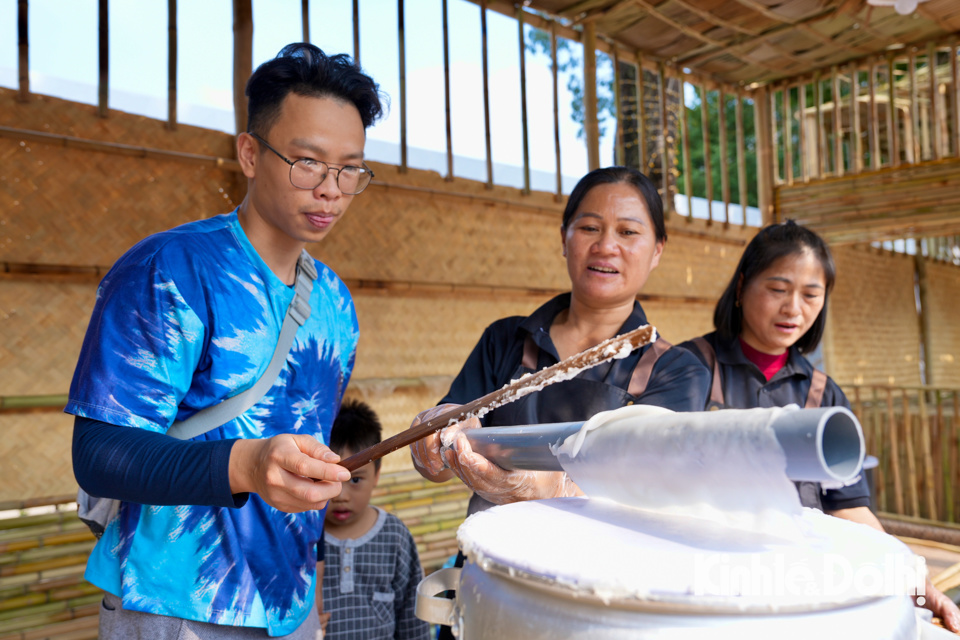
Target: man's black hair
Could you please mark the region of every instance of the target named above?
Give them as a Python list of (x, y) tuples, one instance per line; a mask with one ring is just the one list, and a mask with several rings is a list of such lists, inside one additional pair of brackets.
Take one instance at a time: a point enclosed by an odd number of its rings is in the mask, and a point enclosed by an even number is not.
[[(374, 410), (367, 404), (358, 400), (345, 400), (342, 404), (331, 430), (330, 449), (341, 455), (346, 450), (354, 454), (377, 444), (381, 441), (382, 433), (382, 426)], [(379, 472), (381, 460), (374, 460), (375, 469)]]
[(294, 43), (284, 47), (276, 57), (261, 64), (247, 82), (245, 92), (248, 99), (248, 124), (247, 131), (265, 137), (278, 118), (283, 101), (289, 93), (307, 97), (329, 97), (352, 104), (358, 109), (365, 130), (384, 113), (378, 85), (356, 65), (348, 55), (340, 54), (329, 56), (315, 46), (307, 43)]
[(809, 250), (819, 261), (823, 269), (826, 282), (823, 307), (811, 327), (795, 344), (801, 353), (810, 354), (820, 342), (825, 328), (829, 295), (835, 282), (836, 267), (828, 246), (815, 232), (797, 224), (792, 219), (785, 222), (770, 225), (760, 230), (746, 247), (730, 282), (718, 301), (714, 313), (714, 325), (720, 337), (728, 341), (739, 336), (742, 330), (742, 310), (739, 305), (741, 294), (754, 278), (782, 257)]

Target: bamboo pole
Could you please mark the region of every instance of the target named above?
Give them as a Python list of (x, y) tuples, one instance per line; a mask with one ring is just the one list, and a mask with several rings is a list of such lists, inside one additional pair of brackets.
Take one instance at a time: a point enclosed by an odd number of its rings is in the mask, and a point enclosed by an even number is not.
[(784, 159), (784, 182), (788, 185), (792, 185), (794, 181), (793, 162), (792, 127), (792, 109), (791, 88), (785, 85), (782, 91), (782, 107), (783, 111), (782, 120), (782, 137), (781, 144), (783, 149)]
[(550, 37), (552, 76), (553, 113), (554, 133), (554, 139), (556, 166), (556, 185), (555, 200), (560, 201), (562, 197), (561, 147), (560, 142), (559, 115), (558, 63), (556, 22), (551, 22)]
[(879, 120), (878, 105), (876, 99), (876, 86), (877, 66), (875, 61), (871, 61), (868, 67), (869, 112), (869, 144), (871, 159), (871, 168), (875, 170), (879, 169), (881, 165), (881, 160), (879, 128)]
[(938, 389), (934, 394), (936, 406), (936, 440), (933, 446), (937, 456), (938, 466), (936, 476), (938, 482), (943, 488), (941, 494), (940, 511), (947, 521), (953, 521), (954, 517), (952, 499), (953, 489), (950, 483), (950, 434), (945, 422), (942, 392)]
[(797, 108), (798, 116), (797, 120), (798, 140), (798, 156), (800, 177), (804, 183), (809, 182), (809, 170), (807, 166), (807, 162), (805, 126), (806, 121), (805, 117), (806, 103), (806, 83), (802, 82), (798, 84), (798, 104)]
[(898, 108), (896, 104), (895, 61), (892, 53), (887, 60), (888, 90), (889, 94), (888, 99), (888, 134), (890, 141), (889, 147), (890, 149), (891, 167), (898, 167), (900, 164), (900, 148), (899, 115)]
[[(531, 179), (527, 99), (526, 82), (525, 47), (524, 18), (523, 5), (517, 5), (516, 12), (518, 27), (519, 60), (520, 80), (522, 139), (523, 169), (523, 184), (522, 193), (527, 194), (531, 193)], [(614, 83), (618, 82), (615, 76)]]
[(942, 151), (942, 140), (938, 105), (939, 97), (939, 85), (937, 75), (937, 49), (934, 41), (929, 41), (927, 48), (927, 58), (929, 81), (930, 103), (929, 107), (932, 148), (932, 160), (939, 160), (943, 154)]
[(861, 124), (859, 105), (859, 70), (856, 62), (851, 67), (851, 81), (850, 100), (852, 135), (853, 144), (852, 149), (853, 160), (851, 166), (853, 173), (861, 173), (863, 169), (863, 149), (861, 133), (862, 129)]
[(302, 36), (303, 42), (310, 43), (309, 7), (309, 0), (301, 0), (301, 10), (302, 32)]
[(958, 55), (960, 55), (960, 49), (958, 49), (956, 37), (949, 48), (951, 68), (952, 89), (950, 93), (950, 98), (952, 107), (953, 127), (953, 154), (960, 158), (960, 68), (958, 68)]
[(448, 7), (448, 0), (442, 0), (442, 33), (443, 55), (444, 83), (445, 123), (447, 173), (445, 181), (454, 181), (454, 160), (452, 136), (452, 116), (450, 70), (449, 16)]
[(701, 84), (699, 88), (701, 99), (701, 116), (702, 138), (704, 157), (705, 187), (706, 191), (705, 195), (708, 209), (708, 224), (712, 224), (713, 220), (712, 204), (713, 198), (713, 186), (709, 131), (709, 123), (707, 91), (704, 85)]
[[(952, 487), (960, 487), (960, 391), (955, 390), (953, 393), (953, 415), (951, 421), (951, 436), (950, 440), (951, 454), (951, 463), (948, 468), (951, 470), (952, 477), (949, 483)], [(954, 496), (954, 514), (960, 519), (960, 491), (957, 491)]]
[(743, 97), (742, 92), (738, 91), (736, 98), (736, 134), (737, 170), (739, 193), (739, 198), (741, 207), (742, 221), (742, 226), (746, 227), (747, 221), (748, 193), (748, 187), (746, 177), (746, 166), (745, 139), (743, 115)]
[(814, 95), (816, 114), (816, 155), (817, 161), (815, 170), (817, 178), (823, 178), (825, 171), (828, 162), (824, 155), (828, 153), (825, 138), (822, 107), (823, 97), (823, 83), (819, 69), (815, 75), (815, 91)]
[(167, 100), (168, 110), (167, 127), (171, 130), (175, 130), (177, 126), (177, 77), (178, 57), (177, 16), (177, 0), (168, 0), (168, 96)]
[(779, 158), (779, 152), (783, 147), (783, 141), (779, 139), (780, 135), (777, 123), (777, 109), (776, 90), (770, 91), (770, 120), (772, 152), (771, 159), (773, 168), (772, 173), (773, 185), (784, 184), (780, 177)]
[(893, 478), (894, 488), (894, 501), (896, 512), (897, 513), (905, 516), (903, 483), (901, 475), (901, 465), (899, 447), (898, 425), (895, 413), (892, 388), (887, 387), (886, 391), (888, 424), (888, 434), (890, 450), (891, 470)]
[(359, 0), (353, 0), (352, 9), (353, 44), (354, 52), (353, 58), (357, 66), (360, 66), (361, 57), (360, 56), (361, 49), (360, 42), (360, 21)]
[(912, 417), (910, 409), (909, 399), (906, 389), (902, 394), (902, 409), (904, 424), (904, 439), (906, 451), (908, 484), (911, 512), (909, 515), (920, 517), (920, 504), (918, 486), (918, 479), (916, 469), (916, 462), (914, 450), (914, 436), (912, 426)]
[(727, 135), (726, 106), (726, 96), (722, 87), (718, 92), (718, 118), (720, 157), (721, 187), (721, 194), (724, 205), (724, 224), (729, 226), (730, 220), (730, 199), (729, 166)]
[(583, 58), (584, 94), (584, 129), (587, 149), (588, 165), (589, 171), (600, 167), (599, 153), (599, 129), (597, 95), (596, 50), (597, 41), (596, 34), (596, 22), (589, 21), (584, 24), (583, 33)]
[(645, 83), (642, 54), (637, 53), (638, 81), (637, 89), (638, 111), (638, 139), (639, 149), (638, 154), (640, 166), (639, 170), (645, 174), (649, 174), (649, 161), (647, 153), (646, 126), (645, 87)]
[(834, 150), (834, 161), (833, 172), (835, 176), (844, 176), (843, 136), (842, 127), (842, 113), (841, 115), (842, 103), (840, 93), (840, 81), (837, 67), (833, 66), (831, 72), (832, 89)]
[(615, 164), (621, 166), (625, 164), (624, 127), (620, 73), (620, 67), (619, 50), (615, 45), (612, 50), (613, 84), (616, 125), (615, 158)]
[(662, 181), (662, 195), (664, 207), (664, 217), (668, 220), (674, 209), (674, 203), (670, 188), (670, 173), (671, 165), (670, 156), (671, 146), (668, 142), (667, 137), (669, 128), (666, 102), (667, 82), (665, 63), (660, 62), (658, 69), (658, 80), (659, 98), (658, 103), (661, 123), (659, 139)]
[(99, 0), (98, 7), (99, 31), (98, 61), (99, 65), (98, 88), (98, 115), (102, 118), (108, 117), (109, 113), (109, 0)]
[(773, 151), (770, 136), (770, 99), (766, 87), (760, 87), (756, 93), (753, 102), (755, 113), (757, 144), (757, 159), (758, 201), (762, 218), (762, 224), (769, 224), (773, 217), (773, 178), (771, 168)]
[[(692, 176), (690, 152), (690, 134), (688, 112), (685, 102), (681, 99), (681, 119), (682, 127), (681, 138), (684, 162), (684, 187), (687, 204), (687, 221), (692, 223), (693, 217), (692, 208), (693, 210)], [(685, 91), (687, 83), (686, 77), (686, 73), (681, 70), (681, 80), (680, 93), (681, 97), (685, 95)]]
[(406, 75), (405, 52), (405, 21), (404, 0), (398, 0), (397, 11), (398, 49), (399, 100), (400, 156), (400, 165), (398, 169), (401, 174), (406, 173), (408, 169), (408, 149), (406, 103)]
[(247, 104), (245, 94), (245, 86), (252, 70), (252, 39), (253, 35), (252, 12), (252, 0), (234, 0), (233, 4), (234, 16), (233, 30), (234, 40), (233, 89), (235, 120), (235, 130), (238, 134), (247, 130)]
[(919, 112), (916, 75), (916, 58), (915, 53), (911, 53), (909, 57), (909, 82), (910, 104), (910, 127), (906, 130), (910, 133), (906, 136), (905, 142), (908, 152), (907, 162), (912, 163), (919, 162), (922, 157), (919, 145)]
[(30, 95), (29, 62), (29, 32), (28, 23), (29, 17), (28, 0), (18, 0), (18, 100), (22, 102), (28, 102)]
[(929, 419), (925, 396), (925, 392), (919, 392), (918, 399), (921, 443), (924, 465), (924, 476), (925, 494), (928, 512), (927, 517), (932, 520), (938, 520), (937, 499), (935, 481), (937, 465), (932, 454), (932, 429)]
[(487, 178), (486, 189), (493, 189), (493, 169), (491, 128), (489, 82), (488, 38), (487, 19), (487, 0), (480, 0), (482, 64), (483, 90), (485, 145)]
[(878, 464), (876, 468), (874, 485), (877, 499), (877, 509), (887, 511), (886, 500), (886, 480), (884, 448), (885, 442), (883, 427), (883, 415), (881, 411), (878, 390), (875, 386), (871, 388), (872, 396), (872, 413), (874, 425), (874, 435), (873, 444), (878, 460)]

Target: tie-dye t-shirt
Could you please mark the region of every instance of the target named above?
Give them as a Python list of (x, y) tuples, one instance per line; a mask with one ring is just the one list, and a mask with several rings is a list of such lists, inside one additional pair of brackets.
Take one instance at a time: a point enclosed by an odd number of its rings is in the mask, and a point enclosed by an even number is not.
[[(182, 226), (144, 239), (119, 259), (102, 281), (71, 388), (66, 412), (118, 425), (164, 433), (172, 423), (253, 386), (270, 362), (293, 290), (273, 274), (251, 245), (233, 212)], [(221, 624), (266, 628), (270, 635), (285, 635), (296, 629), (315, 605), (317, 542), (322, 541), (323, 512), (281, 513), (253, 494), (241, 508), (194, 506), (150, 506), (124, 502), (90, 556), (85, 578), (122, 599), (127, 609)], [(329, 268), (317, 262), (318, 276), (310, 298), (311, 316), (301, 328), (275, 384), (259, 402), (240, 417), (195, 439), (265, 438), (282, 433), (309, 434), (326, 444), (353, 366), (358, 335), (356, 313), (347, 288)]]

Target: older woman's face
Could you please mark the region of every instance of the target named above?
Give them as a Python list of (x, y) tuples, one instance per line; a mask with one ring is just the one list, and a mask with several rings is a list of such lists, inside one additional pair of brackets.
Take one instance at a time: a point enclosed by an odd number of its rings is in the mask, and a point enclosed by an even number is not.
[(741, 338), (748, 344), (761, 352), (778, 355), (783, 353), (800, 339), (812, 326), (824, 305), (826, 290), (826, 277), (821, 263), (810, 250), (806, 249), (801, 252), (782, 257), (740, 289), (738, 293), (743, 315)]
[(636, 188), (626, 183), (597, 185), (586, 194), (566, 229), (562, 231), (563, 246), (574, 295), (585, 302), (599, 304), (611, 304), (624, 303), (633, 299), (645, 284), (651, 271), (658, 265), (664, 243), (657, 241), (655, 229), (644, 198)]

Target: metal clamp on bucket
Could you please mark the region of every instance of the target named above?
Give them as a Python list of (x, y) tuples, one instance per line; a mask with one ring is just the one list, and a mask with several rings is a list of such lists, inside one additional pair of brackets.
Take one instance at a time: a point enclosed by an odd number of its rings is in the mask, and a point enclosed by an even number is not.
[(419, 619), (436, 625), (453, 626), (455, 621), (456, 600), (437, 596), (437, 594), (449, 591), (455, 591), (459, 584), (461, 568), (457, 567), (451, 567), (438, 570), (422, 579), (418, 585), (415, 609), (415, 614)]

